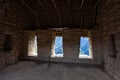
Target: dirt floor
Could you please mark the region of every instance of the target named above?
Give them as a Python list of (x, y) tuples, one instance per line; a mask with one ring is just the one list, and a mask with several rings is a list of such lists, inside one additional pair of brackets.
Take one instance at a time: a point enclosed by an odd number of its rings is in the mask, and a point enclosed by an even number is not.
[(81, 66), (76, 64), (60, 64), (58, 63), (54, 64), (56, 63), (49, 65), (51, 64), (45, 63), (37, 63), (33, 61), (20, 61), (20, 62), (14, 65), (9, 66), (5, 68), (0, 71), (0, 80), (113, 80), (110, 76), (103, 72), (102, 71), (102, 70), (96, 67), (88, 66), (89, 67), (85, 66)]

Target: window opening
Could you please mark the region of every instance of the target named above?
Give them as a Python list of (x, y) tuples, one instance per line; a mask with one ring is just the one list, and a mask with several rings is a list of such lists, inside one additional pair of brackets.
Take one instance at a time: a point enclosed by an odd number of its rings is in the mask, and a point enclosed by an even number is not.
[(29, 34), (29, 36), (28, 49), (28, 56), (37, 56), (37, 37), (34, 33), (33, 35), (30, 36)]
[(52, 57), (63, 57), (63, 37), (61, 36), (56, 36), (54, 42), (53, 46), (53, 50)]
[(92, 46), (91, 48), (90, 38), (88, 37), (81, 37), (80, 40), (80, 49), (79, 58), (92, 58), (92, 48), (91, 50)]

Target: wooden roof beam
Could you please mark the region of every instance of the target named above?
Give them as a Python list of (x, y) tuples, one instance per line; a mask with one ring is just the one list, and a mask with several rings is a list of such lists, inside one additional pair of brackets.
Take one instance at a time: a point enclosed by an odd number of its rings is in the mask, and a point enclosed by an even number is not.
[(39, 0), (36, 1), (40, 4), (38, 5), (42, 5), (40, 6), (45, 10), (48, 17), (49, 23), (50, 25), (51, 23), (49, 12), (42, 2)]
[(29, 16), (27, 15), (28, 13), (26, 9), (25, 10), (25, 6), (22, 5), (22, 6), (18, 4), (15, 0), (11, 0), (16, 4), (17, 4), (17, 6), (21, 8), (22, 10), (23, 8), (24, 17), (25, 15), (25, 20), (30, 28), (32, 27), (31, 24)]
[(100, 2), (100, 0), (98, 0), (95, 5), (94, 7), (94, 11), (93, 22), (93, 27), (95, 27), (96, 23), (96, 19), (97, 11), (97, 7)]
[(83, 17), (82, 13), (83, 9), (82, 11), (84, 3), (85, 0), (82, 0), (81, 3), (80, 10), (81, 8), (81, 29), (83, 25), (83, 18), (82, 15)]
[(58, 9), (56, 4), (54, 0), (51, 0), (58, 14), (60, 25), (60, 27), (62, 27), (62, 23), (60, 13), (59, 9)]
[(84, 4), (84, 0), (82, 0), (81, 3), (81, 7), (80, 8), (82, 9)]
[[(70, 0), (68, 0), (68, 5), (70, 12), (71, 23), (73, 24), (73, 22), (72, 11), (70, 3)], [(71, 26), (72, 26), (72, 25), (71, 24)]]
[(95, 5), (95, 8), (97, 8), (97, 7), (100, 2), (100, 0), (98, 0)]
[(25, 2), (23, 1), (25, 0), (21, 0), (22, 3), (29, 9), (33, 12), (36, 17), (37, 21), (40, 27), (39, 15), (38, 17), (38, 14)]

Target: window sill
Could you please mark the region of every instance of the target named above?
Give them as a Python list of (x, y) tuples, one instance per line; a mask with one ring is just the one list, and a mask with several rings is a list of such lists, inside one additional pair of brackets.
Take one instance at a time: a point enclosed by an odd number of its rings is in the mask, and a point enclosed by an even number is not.
[(37, 56), (39, 55), (36, 53), (29, 53), (28, 56), (38, 57)]
[(84, 55), (79, 55), (79, 58), (82, 59), (93, 59), (93, 57), (92, 56)]
[(60, 54), (56, 54), (58, 55), (53, 55), (50, 57), (55, 58), (63, 58), (64, 56)]

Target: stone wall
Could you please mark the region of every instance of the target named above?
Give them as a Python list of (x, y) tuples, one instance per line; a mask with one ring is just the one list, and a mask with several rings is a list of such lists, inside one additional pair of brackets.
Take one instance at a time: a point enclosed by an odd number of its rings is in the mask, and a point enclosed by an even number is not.
[[(0, 4), (0, 68), (2, 68), (3, 67), (14, 63), (17, 62), (18, 58), (18, 55), (21, 54), (22, 49), (21, 46), (22, 36), (21, 38), (22, 34), (22, 31), (20, 31), (23, 26), (21, 25), (25, 22), (23, 17), (25, 16), (21, 15), (21, 16), (19, 15), (23, 12), (17, 11), (15, 11), (15, 8), (11, 10), (11, 8), (12, 6), (8, 8), (8, 10), (7, 11), (3, 9), (2, 4)], [(8, 50), (6, 49), (5, 51), (5, 45), (6, 47), (5, 42), (6, 44), (5, 40), (7, 41), (7, 47), (11, 46), (10, 47), (10, 50)], [(4, 36), (9, 35), (9, 39), (8, 37), (9, 40), (8, 40), (4, 39), (7, 38)], [(18, 7), (17, 5), (16, 8)], [(2, 0), (0, 2), (1, 3)], [(10, 3), (9, 5), (11, 5)]]
[[(54, 62), (65, 62), (80, 63), (96, 64), (100, 64), (100, 52), (99, 54), (100, 45), (99, 47), (100, 42), (99, 42), (100, 40), (98, 36), (100, 34), (96, 31), (98, 30), (94, 30), (90, 31), (92, 36), (91, 37), (92, 45), (93, 59), (83, 59), (79, 58), (79, 53), (80, 41), (80, 37), (83, 36), (88, 36), (87, 33), (87, 31), (82, 30), (78, 29), (75, 29), (71, 30), (65, 30), (61, 31), (45, 30), (39, 30), (35, 31), (36, 35), (37, 35), (38, 47), (38, 57), (34, 59), (37, 59), (41, 61), (49, 61), (49, 58), (52, 54), (52, 44), (54, 41), (55, 36), (63, 36), (63, 47), (64, 57), (60, 58), (58, 57), (54, 57), (56, 58), (51, 57), (51, 61)], [(27, 51), (28, 47), (28, 45), (24, 44), (27, 46), (23, 49), (24, 53), (23, 52), (24, 56), (25, 57), (26, 57), (28, 53)], [(26, 35), (26, 39), (27, 41), (27, 34)], [(25, 43), (29, 43), (26, 41), (25, 41)], [(28, 33), (29, 32), (24, 32), (27, 33)]]
[[(100, 28), (100, 33), (101, 47), (100, 52), (102, 55), (101, 54), (102, 58), (102, 66), (105, 71), (106, 71), (117, 80), (119, 80), (120, 78), (120, 1), (118, 0), (101, 0), (101, 1), (98, 7), (96, 26), (99, 30)], [(112, 57), (111, 55), (112, 53)]]
[[(120, 78), (120, 1), (118, 0), (101, 0), (99, 5), (98, 8), (96, 20), (96, 28), (90, 31), (92, 36), (92, 45), (93, 59), (79, 59), (80, 35), (81, 36), (85, 35), (86, 34), (79, 29), (69, 30), (64, 30), (59, 32), (59, 35), (63, 36), (63, 43), (64, 57), (62, 58), (51, 58), (51, 61), (56, 62), (66, 62), (81, 63), (98, 64), (102, 64), (102, 68), (106, 71), (117, 80), (119, 80)], [(27, 57), (28, 51), (28, 32), (24, 31), (24, 32), (20, 30), (24, 27), (25, 29), (26, 23), (22, 10), (19, 6), (14, 7), (14, 4), (8, 4), (12, 6), (10, 7), (9, 7), (7, 12), (1, 7), (2, 5), (0, 4), (0, 68), (13, 63), (17, 62), (18, 58), (20, 58)], [(34, 58), (42, 61), (49, 61), (49, 57), (51, 56), (53, 39), (55, 31), (49, 30), (37, 30), (35, 32), (38, 38), (38, 57)], [(7, 51), (4, 50), (5, 42), (5, 37), (6, 35), (10, 35), (11, 39), (11, 50)], [(111, 55), (112, 53), (112, 57)]]

